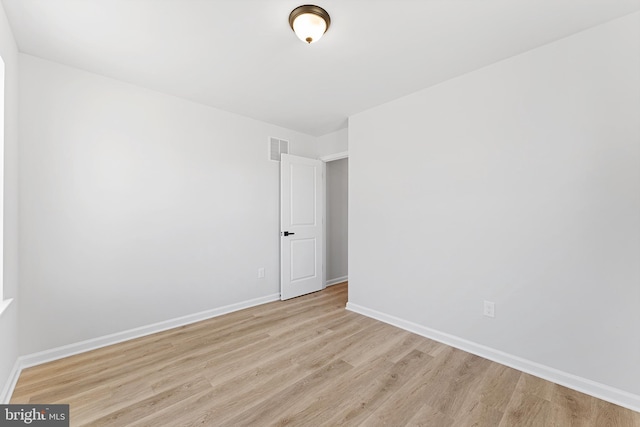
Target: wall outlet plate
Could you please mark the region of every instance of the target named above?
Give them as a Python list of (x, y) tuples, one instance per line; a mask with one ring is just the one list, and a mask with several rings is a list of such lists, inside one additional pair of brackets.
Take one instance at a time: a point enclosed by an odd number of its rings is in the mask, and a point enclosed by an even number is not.
[(484, 309), (483, 314), (486, 316), (494, 318), (495, 316), (495, 303), (490, 301), (485, 300), (484, 303)]

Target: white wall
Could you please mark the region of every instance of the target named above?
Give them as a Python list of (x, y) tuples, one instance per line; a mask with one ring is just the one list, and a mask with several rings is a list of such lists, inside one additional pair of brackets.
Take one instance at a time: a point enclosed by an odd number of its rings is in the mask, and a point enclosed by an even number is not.
[(329, 155), (348, 151), (348, 129), (346, 128), (319, 137), (317, 138), (316, 151), (316, 155), (318, 158)]
[[(435, 330), (632, 394), (640, 406), (640, 54), (640, 14), (636, 13), (350, 117), (349, 126), (350, 180), (349, 260), (350, 304)], [(496, 302), (496, 318), (482, 316), (483, 299)]]
[[(290, 140), (292, 154), (312, 157), (316, 154), (313, 137), (25, 55), (20, 55), (20, 170), (21, 300), (20, 304), (21, 354), (28, 354), (182, 316), (279, 293), (279, 163), (267, 161), (267, 142), (269, 135)], [(257, 280), (257, 268), (266, 268), (266, 278)]]
[(348, 276), (348, 158), (337, 160), (326, 163), (326, 279), (328, 283), (336, 283)]
[(18, 177), (17, 170), (18, 140), (18, 52), (2, 5), (0, 2), (0, 53), (5, 65), (4, 100), (4, 160), (3, 219), (4, 223), (3, 244), (3, 298), (15, 300), (0, 316), (0, 403), (4, 403), (6, 388), (12, 368), (18, 355), (18, 292), (18, 248), (17, 221), (18, 199), (17, 195)]

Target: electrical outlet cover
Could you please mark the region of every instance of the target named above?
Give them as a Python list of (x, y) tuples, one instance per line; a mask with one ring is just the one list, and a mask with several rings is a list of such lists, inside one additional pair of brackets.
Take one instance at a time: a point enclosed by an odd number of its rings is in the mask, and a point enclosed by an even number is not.
[(484, 309), (483, 314), (486, 316), (491, 317), (495, 317), (495, 303), (490, 301), (484, 301)]

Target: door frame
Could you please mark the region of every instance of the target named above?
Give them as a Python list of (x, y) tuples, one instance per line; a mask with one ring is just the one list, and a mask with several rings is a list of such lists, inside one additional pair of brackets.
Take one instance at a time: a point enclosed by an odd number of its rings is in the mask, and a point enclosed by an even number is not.
[(320, 157), (319, 160), (323, 161), (325, 163), (336, 160), (344, 159), (349, 157), (349, 153), (348, 151), (344, 151), (342, 152), (336, 153)]
[(326, 166), (327, 162), (349, 158), (349, 151), (344, 151), (342, 152), (326, 155), (319, 158), (323, 163), (323, 175), (325, 178), (322, 193), (324, 207), (323, 218), (323, 226), (322, 235), (325, 254), (323, 254), (324, 260), (322, 268), (322, 278), (323, 284), (322, 288), (326, 290), (327, 284), (326, 268), (327, 252), (327, 232), (326, 227), (327, 221), (326, 217), (327, 207), (327, 199), (326, 201), (327, 193)]
[[(324, 184), (322, 187), (322, 198), (324, 207), (322, 215), (322, 233), (323, 249), (325, 252), (323, 255), (322, 272), (322, 289), (327, 288), (326, 271), (326, 253), (327, 244), (326, 221), (326, 194), (327, 196), (326, 179), (324, 180)], [(319, 157), (317, 160), (322, 161), (322, 175), (326, 178), (326, 163), (336, 160), (347, 158), (349, 158), (349, 151), (344, 151)], [(281, 256), (280, 246), (282, 243), (280, 236), (281, 227), (279, 223), (278, 227), (278, 235), (279, 247), (278, 246), (279, 259)], [(280, 258), (279, 267), (283, 261)], [(279, 277), (279, 282), (280, 284), (281, 277)], [(280, 202), (279, 204), (279, 211), (280, 209)], [(280, 214), (279, 215), (279, 221), (280, 222)]]

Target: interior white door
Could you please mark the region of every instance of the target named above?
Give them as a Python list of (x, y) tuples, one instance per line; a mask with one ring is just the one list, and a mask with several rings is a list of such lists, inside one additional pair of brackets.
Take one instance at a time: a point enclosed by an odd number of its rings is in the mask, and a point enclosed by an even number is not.
[(281, 294), (283, 300), (321, 290), (323, 286), (322, 279), (323, 251), (323, 221), (324, 203), (322, 190), (323, 184), (322, 161), (284, 154), (281, 157)]

